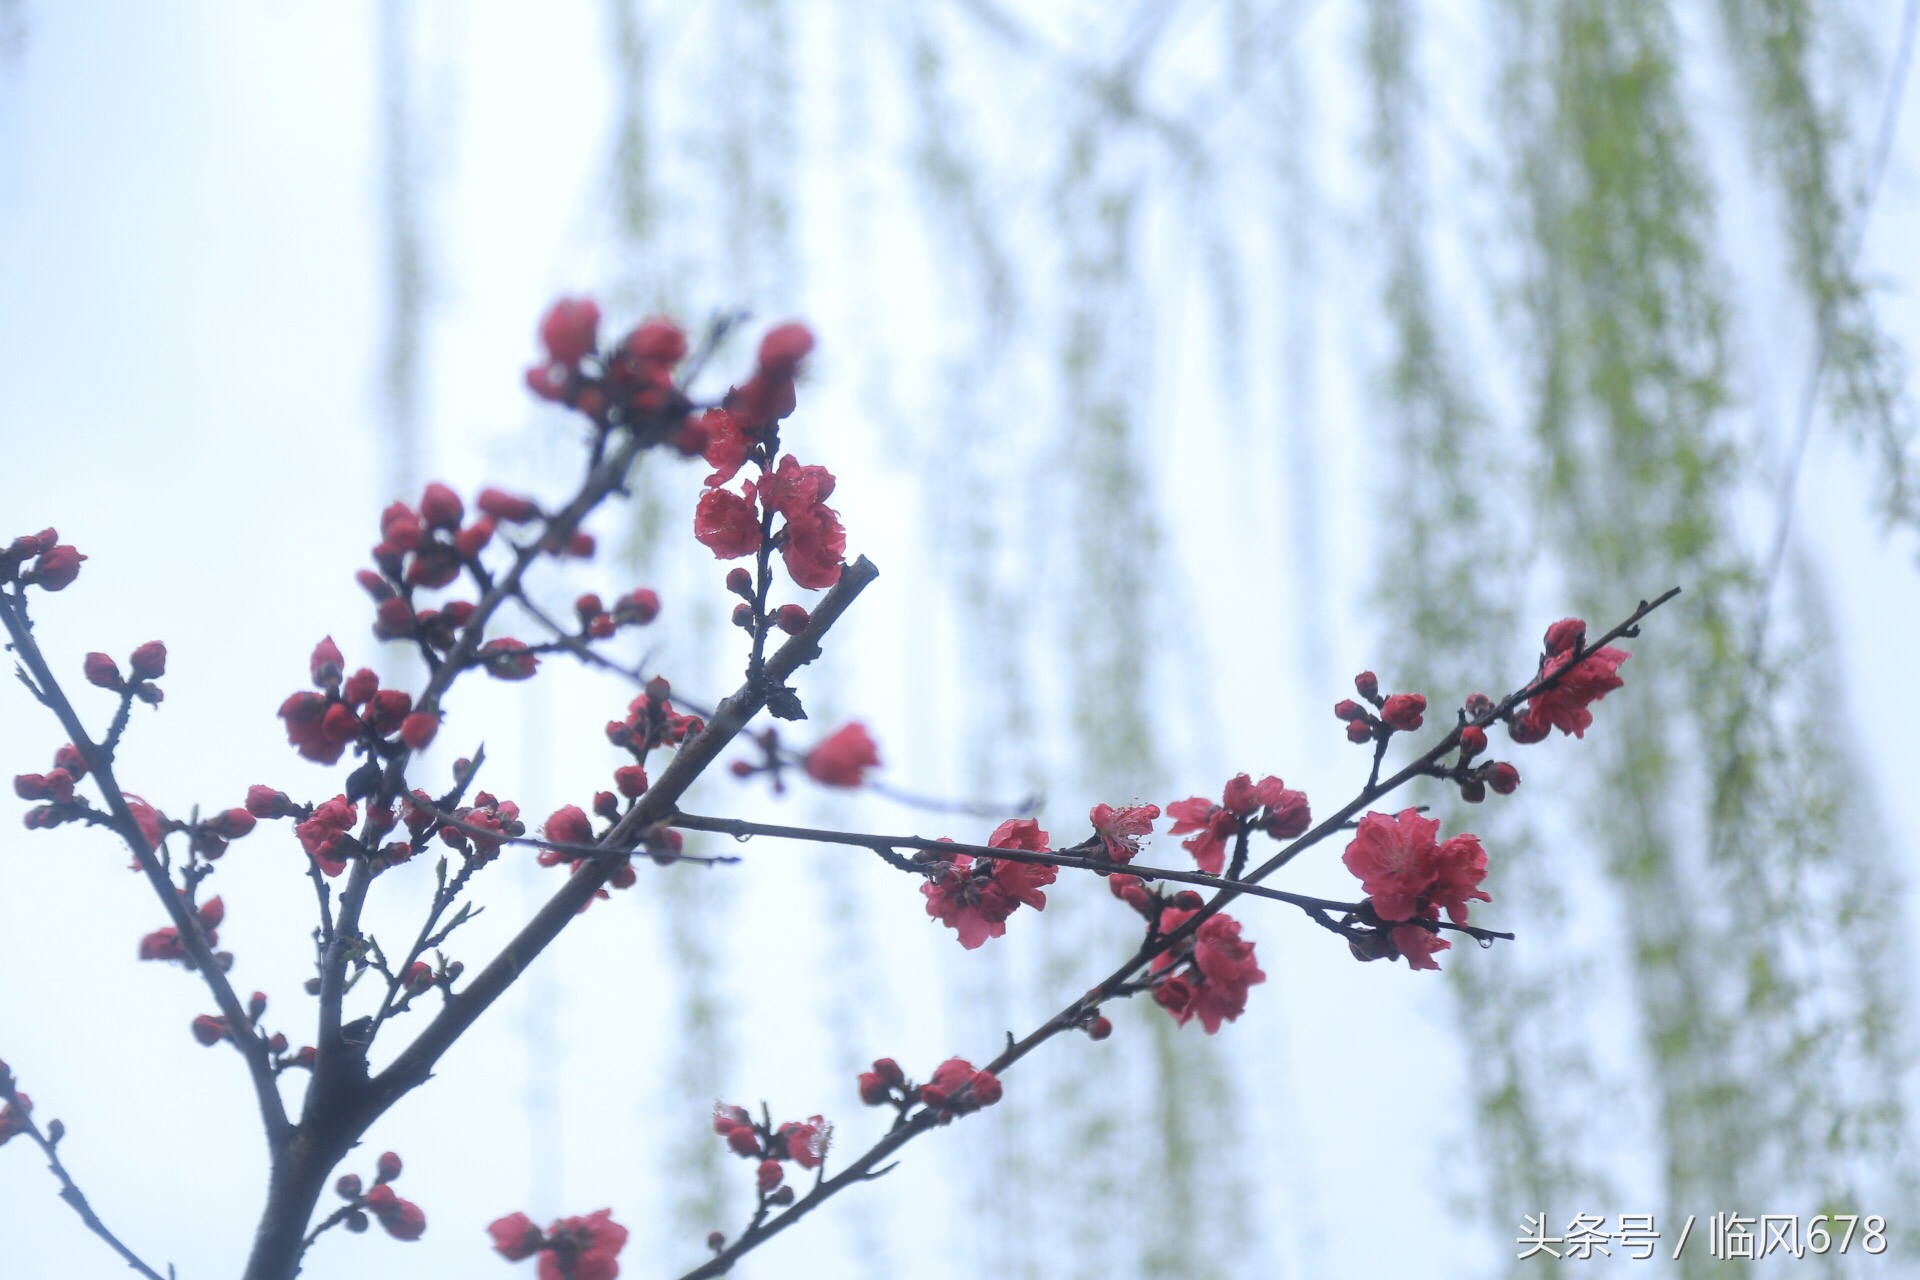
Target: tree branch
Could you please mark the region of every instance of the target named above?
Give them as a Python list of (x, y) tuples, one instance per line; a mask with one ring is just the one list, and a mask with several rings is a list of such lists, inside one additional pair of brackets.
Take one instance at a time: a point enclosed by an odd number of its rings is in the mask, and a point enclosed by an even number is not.
[(171, 919), (186, 950), (211, 991), (229, 1025), (232, 1040), (246, 1062), (254, 1086), (270, 1153), (278, 1156), (291, 1132), (265, 1040), (254, 1031), (248, 1013), (215, 958), (198, 918), (177, 893), (171, 877), (155, 857), (129, 807), (114, 774), (111, 759), (103, 749), (93, 743), (32, 636), (23, 586), (10, 594), (0, 589), (0, 624), (4, 624), (16, 652), (36, 680), (44, 701), (56, 714), (74, 746), (81, 751), (113, 817), (111, 825), (131, 849), (140, 868)]

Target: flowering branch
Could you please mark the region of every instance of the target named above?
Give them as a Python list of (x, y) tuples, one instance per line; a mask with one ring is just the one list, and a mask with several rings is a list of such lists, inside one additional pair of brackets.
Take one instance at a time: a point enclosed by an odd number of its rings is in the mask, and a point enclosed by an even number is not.
[[(280, 1095), (267, 1042), (254, 1031), (250, 1018), (215, 956), (190, 898), (176, 892), (169, 872), (154, 855), (161, 845), (158, 827), (150, 836), (130, 807), (114, 773), (112, 750), (94, 744), (32, 636), (24, 583), (9, 592), (0, 587), (0, 621), (10, 637), (12, 648), (37, 685), (37, 696), (54, 712), (102, 793), (111, 814), (110, 825), (132, 851), (140, 869), (171, 918), (183, 947), (212, 993), (226, 1021), (232, 1041), (245, 1059), (257, 1098), (269, 1151), (276, 1155), (284, 1148), (292, 1129)], [(123, 712), (131, 697), (123, 693)]]
[(60, 1183), (59, 1197), (73, 1209), (86, 1227), (105, 1242), (135, 1271), (149, 1280), (162, 1280), (158, 1273), (136, 1255), (104, 1225), (59, 1158), (57, 1148), (66, 1131), (59, 1119), (51, 1120), (45, 1133), (31, 1117), (32, 1102), (19, 1091), (6, 1063), (0, 1063), (0, 1129), (0, 1146), (17, 1134), (24, 1134), (36, 1144), (48, 1160), (50, 1170)]
[[(1437, 918), (1382, 919), (1372, 903), (1345, 904), (1274, 893), (1258, 883), (1304, 850), (1349, 827), (1354, 816), (1376, 799), (1423, 775), (1451, 776), (1438, 762), (1460, 746), (1464, 731), (1504, 721), (1516, 726), (1515, 709), (1545, 696), (1575, 675), (1584, 659), (1602, 652), (1624, 657), (1606, 647), (1611, 640), (1638, 634), (1638, 622), (1679, 593), (1676, 587), (1650, 602), (1642, 601), (1630, 617), (1590, 644), (1579, 627), (1577, 637), (1549, 655), (1536, 677), (1497, 704), (1488, 701), (1471, 715), (1463, 710), (1453, 731), (1407, 766), (1381, 782), (1379, 775), (1390, 732), (1378, 733), (1368, 780), (1353, 800), (1293, 841), (1243, 880), (1197, 879), (1218, 889), (1212, 899), (1181, 912), (1185, 919), (1162, 933), (1157, 910), (1138, 950), (1105, 978), (1019, 1041), (1009, 1034), (1007, 1047), (973, 1077), (993, 1080), (993, 1096), (998, 1097), (998, 1078), (1032, 1051), (1066, 1030), (1083, 1029), (1102, 1039), (1111, 1028), (1097, 1012), (1102, 1002), (1150, 989), (1134, 977), (1192, 937), (1229, 902), (1240, 896), (1276, 897), (1301, 907), (1318, 923), (1349, 938), (1358, 957), (1365, 958), (1359, 940), (1411, 926), (1428, 935), (1444, 925)], [(959, 1111), (931, 1101), (914, 1113), (905, 1108), (916, 1093), (894, 1101), (901, 1109), (891, 1130), (835, 1178), (824, 1179), (783, 1214), (769, 1219), (760, 1212), (731, 1244), (718, 1239), (713, 1259), (685, 1273), (680, 1280), (700, 1280), (729, 1273), (737, 1260), (848, 1187), (883, 1174), (881, 1164), (913, 1138), (951, 1120)], [(1008, 861), (1082, 867), (1115, 877), (1136, 874), (1132, 865), (1049, 850), (1014, 848), (1012, 839), (981, 846), (750, 823), (681, 814), (675, 825), (739, 835), (765, 835), (868, 847), (893, 862), (895, 848)], [(1142, 867), (1137, 877), (1197, 882), (1189, 873)], [(870, 1095), (863, 1075), (862, 1100), (876, 1102), (897, 1096), (892, 1088)], [(1500, 934), (1463, 927), (1485, 945)], [(1243, 823), (1234, 862), (1245, 857)], [(1357, 935), (1345, 926), (1356, 920), (1370, 928)], [(1324, 914), (1334, 909), (1348, 913), (1337, 923)], [(1401, 725), (1418, 727), (1417, 712)]]
[[(948, 855), (962, 854), (974, 857), (1087, 870), (1101, 876), (1125, 874), (1147, 882), (1163, 880), (1217, 890), (1232, 889), (1239, 893), (1291, 904), (1338, 932), (1338, 927), (1325, 920), (1325, 912), (1363, 919), (1368, 914), (1367, 904), (1325, 899), (1287, 892), (1248, 880), (1239, 880), (1193, 871), (1118, 862), (1101, 854), (1105, 846), (1096, 838), (1064, 850), (1033, 851), (1002, 846), (969, 844), (955, 841), (810, 828), (680, 813), (669, 818), (669, 825), (683, 829), (729, 835), (737, 838), (758, 836), (869, 849), (901, 870), (930, 875)], [(1460, 932), (1481, 941), (1513, 940), (1514, 934), (1436, 920), (1432, 927)], [(922, 857), (903, 861), (889, 855), (902, 848), (918, 850)], [(1083, 857), (1074, 850), (1087, 850)]]

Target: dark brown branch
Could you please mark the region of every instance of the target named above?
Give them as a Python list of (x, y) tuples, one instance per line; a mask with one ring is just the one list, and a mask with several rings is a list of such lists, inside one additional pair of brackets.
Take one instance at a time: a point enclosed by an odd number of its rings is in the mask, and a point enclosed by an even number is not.
[(448, 1000), (430, 1024), (374, 1081), (367, 1123), (429, 1076), (441, 1056), (569, 923), (648, 830), (670, 818), (680, 797), (764, 705), (765, 688), (782, 682), (820, 654), (819, 641), (879, 572), (864, 556), (844, 568), (839, 582), (811, 613), (807, 629), (787, 641), (766, 663), (766, 681), (746, 684), (722, 702), (699, 735), (683, 745), (638, 802), (598, 843), (602, 855), (584, 863), (509, 944), (457, 995)]
[(12, 1113), (22, 1132), (36, 1143), (48, 1161), (49, 1168), (60, 1184), (59, 1197), (71, 1207), (87, 1228), (106, 1243), (134, 1270), (149, 1280), (162, 1280), (158, 1273), (135, 1254), (104, 1225), (59, 1158), (56, 1146), (64, 1132), (58, 1120), (48, 1126), (56, 1131), (51, 1139), (17, 1102), (17, 1094), (9, 1083), (0, 1089), (0, 1097), (13, 1105)]
[[(1099, 856), (1080, 856), (1068, 850), (1039, 852), (908, 836), (895, 836), (780, 825), (681, 813), (670, 818), (670, 825), (684, 829), (743, 837), (760, 836), (881, 851), (908, 848), (931, 854), (957, 854), (1080, 869), (1104, 875), (1127, 874), (1145, 881), (1165, 880), (1215, 890), (1234, 889), (1244, 894), (1283, 902), (1306, 911), (1357, 913), (1363, 904), (1299, 895), (1243, 880), (1235, 880), (1199, 872), (1118, 862)], [(1509, 941), (1514, 935), (1445, 924), (1441, 927)], [(909, 870), (932, 871), (939, 859), (926, 859), (907, 866)]]
[(141, 831), (120, 788), (106, 751), (94, 744), (33, 639), (23, 587), (10, 594), (0, 590), (0, 624), (4, 624), (17, 655), (32, 674), (47, 705), (54, 711), (71, 741), (88, 761), (89, 771), (107, 803), (113, 819), (110, 824), (132, 851), (140, 868), (176, 928), (181, 941), (227, 1020), (232, 1040), (246, 1062), (253, 1083), (270, 1152), (278, 1155), (292, 1130), (279, 1091), (266, 1041), (255, 1032), (245, 1008), (215, 958), (197, 915), (184, 902)]

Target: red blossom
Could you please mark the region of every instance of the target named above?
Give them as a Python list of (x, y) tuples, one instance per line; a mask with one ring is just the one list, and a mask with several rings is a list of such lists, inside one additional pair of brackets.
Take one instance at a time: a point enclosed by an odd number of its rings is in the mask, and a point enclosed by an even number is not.
[(1391, 929), (1390, 936), (1394, 947), (1414, 970), (1427, 969), (1438, 971), (1441, 966), (1431, 957), (1439, 951), (1450, 949), (1452, 944), (1435, 933), (1414, 924), (1402, 924)]
[(1094, 805), (1088, 816), (1096, 834), (1103, 843), (1107, 856), (1114, 861), (1126, 863), (1139, 853), (1140, 839), (1151, 832), (1154, 820), (1161, 816), (1158, 805), (1150, 804), (1125, 806), (1117, 809), (1104, 803)]
[(612, 1221), (610, 1209), (601, 1209), (590, 1215), (562, 1219), (548, 1226), (545, 1242), (539, 1253), (538, 1280), (615, 1280), (620, 1269), (616, 1258), (629, 1237), (626, 1228)]
[(784, 1123), (776, 1133), (776, 1142), (784, 1142), (784, 1154), (805, 1169), (818, 1169), (823, 1162), (831, 1140), (832, 1126), (819, 1115), (814, 1115), (803, 1123)]
[(754, 445), (741, 430), (736, 420), (724, 409), (707, 410), (699, 422), (704, 435), (703, 458), (715, 469), (704, 482), (707, 487), (715, 487), (729, 483), (746, 461)]
[[(1476, 837), (1462, 834), (1435, 844), (1439, 823), (1408, 809), (1391, 818), (1374, 812), (1363, 816), (1342, 860), (1371, 898), (1375, 914), (1385, 923), (1419, 918), (1436, 919), (1442, 908), (1456, 925), (1466, 923), (1471, 900), (1492, 900), (1479, 886), (1488, 870), (1486, 854)], [(1394, 944), (1416, 968), (1439, 968), (1430, 955), (1450, 945), (1417, 928), (1406, 935), (1411, 941), (1403, 945), (1401, 928), (1393, 930)]]
[(757, 552), (762, 544), (762, 532), (759, 518), (752, 499), (724, 489), (711, 489), (702, 494), (695, 511), (695, 537), (719, 559), (734, 559)]
[(532, 1256), (542, 1245), (544, 1237), (532, 1220), (524, 1212), (517, 1212), (491, 1222), (486, 1229), (493, 1239), (495, 1250), (509, 1261), (520, 1261)]
[(1216, 876), (1224, 869), (1226, 857), (1226, 842), (1238, 834), (1238, 822), (1231, 811), (1200, 797), (1191, 797), (1184, 800), (1172, 802), (1166, 808), (1166, 814), (1175, 820), (1170, 833), (1174, 835), (1193, 833), (1183, 844), (1203, 872)]
[(428, 527), (449, 530), (457, 530), (464, 519), (465, 511), (464, 504), (456, 492), (440, 482), (432, 482), (427, 485), (419, 506), (420, 516)]
[(858, 787), (863, 781), (866, 770), (880, 765), (876, 746), (863, 723), (855, 721), (843, 726), (814, 746), (806, 755), (804, 766), (808, 775), (824, 785), (846, 788)]
[(843, 564), (846, 546), (845, 532), (835, 511), (823, 505), (812, 505), (788, 516), (781, 551), (789, 575), (796, 584), (810, 590), (826, 589), (838, 582)]
[(125, 799), (129, 810), (142, 837), (148, 845), (148, 852), (158, 849), (164, 834), (165, 817), (137, 795), (125, 794)]
[(86, 655), (83, 665), (84, 674), (88, 682), (102, 688), (117, 689), (124, 683), (115, 659), (105, 653), (93, 652)]
[(826, 467), (817, 465), (802, 465), (791, 454), (781, 457), (776, 468), (757, 481), (757, 491), (766, 509), (780, 513), (790, 519), (812, 507), (823, 504), (832, 494), (836, 485), (836, 478)]
[(345, 868), (345, 856), (337, 856), (343, 843), (351, 843), (350, 831), (358, 819), (358, 806), (348, 802), (344, 795), (338, 795), (318, 807), (311, 818), (296, 825), (294, 830), (303, 847), (328, 877), (337, 877)]
[[(1564, 734), (1582, 737), (1594, 719), (1587, 706), (1624, 685), (1616, 670), (1631, 656), (1628, 652), (1608, 646), (1588, 654), (1562, 676), (1558, 684), (1531, 698), (1525, 713), (1526, 741), (1535, 741), (1545, 737), (1550, 729), (1557, 728)], [(1570, 648), (1547, 659), (1542, 671), (1542, 677), (1555, 675), (1567, 667), (1574, 651)], [(1523, 740), (1517, 725), (1514, 731), (1515, 741)]]

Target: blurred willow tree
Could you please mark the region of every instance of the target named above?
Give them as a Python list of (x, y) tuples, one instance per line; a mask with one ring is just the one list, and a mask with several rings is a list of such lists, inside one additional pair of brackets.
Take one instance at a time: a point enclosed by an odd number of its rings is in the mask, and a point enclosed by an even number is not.
[[(1193, 679), (1198, 662), (1163, 623), (1187, 603), (1167, 581), (1154, 459), (1171, 416), (1156, 318), (1203, 280), (1221, 383), (1244, 438), (1270, 450), (1301, 616), (1295, 650), (1325, 686), (1326, 650), (1312, 616), (1329, 591), (1318, 437), (1329, 321), (1364, 317), (1378, 456), (1375, 624), (1394, 646), (1395, 681), (1454, 707), (1475, 679), (1524, 666), (1552, 601), (1594, 616), (1677, 581), (1685, 636), (1637, 671), (1585, 773), (1553, 780), (1586, 800), (1575, 841), (1496, 810), (1471, 815), (1501, 848), (1491, 885), (1529, 940), (1449, 967), (1470, 1050), (1489, 1222), (1512, 1230), (1521, 1211), (1601, 1203), (1614, 1193), (1621, 1152), (1591, 1135), (1616, 1126), (1656, 1135), (1665, 1214), (1871, 1206), (1902, 1230), (1920, 1223), (1911, 1130), (1900, 1099), (1908, 1011), (1896, 953), (1899, 878), (1831, 715), (1839, 685), (1819, 577), (1789, 518), (1810, 434), (1825, 427), (1859, 445), (1890, 524), (1920, 525), (1903, 357), (1883, 331), (1859, 259), (1905, 85), (1915, 18), (1800, 0), (1491, 0), (1461, 8), (1400, 0), (1241, 0), (1015, 6), (987, 0), (715, 0), (703, 7), (606, 0), (603, 25), (615, 103), (604, 213), (624, 310), (734, 301), (768, 315), (820, 302), (815, 274), (859, 310), (890, 287), (867, 249), (879, 222), (912, 220), (930, 244), (944, 328), (933, 340), (934, 393), (906, 398), (887, 380), (888, 335), (870, 330), (867, 396), (897, 422), (937, 501), (924, 504), (966, 654), (976, 793), (1166, 797), (1168, 732), (1155, 681)], [(1151, 1018), (1112, 1055), (1125, 1089), (1089, 1089), (1059, 1073), (1010, 1096), (977, 1199), (1004, 1227), (978, 1246), (992, 1275), (1193, 1276), (1193, 1236), (1222, 1273), (1271, 1275), (1251, 1237), (1229, 1078), (1206, 1043)], [(680, 1087), (697, 1103), (726, 1043), (706, 938), (724, 910), (695, 879), (673, 878), (665, 915), (685, 970)], [(393, 371), (412, 368), (420, 286), (408, 200), (395, 195)], [(686, 1220), (704, 1231), (728, 1195), (712, 1142), (671, 1154)], [(1032, 1248), (1047, 1190), (1064, 1184), (1094, 1200), (1161, 1203), (1156, 1215), (1067, 1216), (1063, 1238)], [(1075, 916), (1065, 894), (1038, 963), (1056, 981), (1120, 924)], [(1755, 285), (1800, 299), (1793, 361), (1769, 361), (1753, 337)], [(646, 475), (632, 554), (649, 563), (675, 498)], [(975, 995), (991, 1035), (1018, 983), (998, 957)], [(1634, 1049), (1586, 1011), (1606, 991), (1633, 1010)], [(1742, 107), (1744, 143), (1704, 104), (1730, 85)], [(1569, 927), (1597, 894), (1620, 936)], [(1041, 724), (1071, 725), (1072, 751), (1037, 745)], [(1730, 207), (1771, 209), (1772, 226), (1734, 225)], [(1160, 1098), (1157, 1114), (1120, 1109), (1121, 1096)], [(832, 207), (809, 214), (795, 202), (825, 187)], [(1325, 275), (1362, 282), (1330, 299)]]

